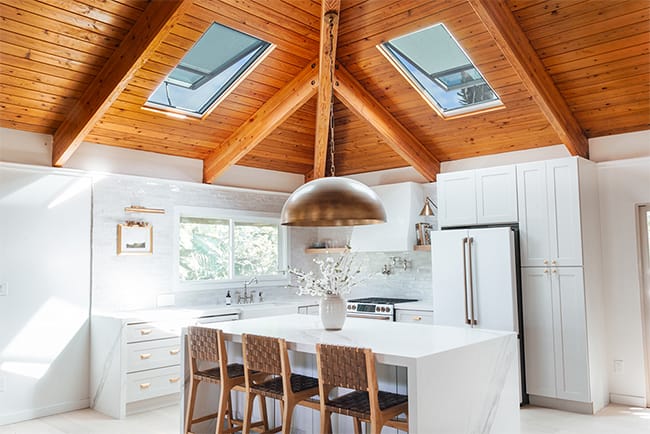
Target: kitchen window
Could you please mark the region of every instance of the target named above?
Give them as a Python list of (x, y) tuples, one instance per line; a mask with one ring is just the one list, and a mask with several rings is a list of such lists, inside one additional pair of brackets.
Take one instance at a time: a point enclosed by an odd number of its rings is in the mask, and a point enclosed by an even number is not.
[(287, 279), (284, 272), (287, 266), (287, 237), (286, 230), (279, 222), (279, 216), (268, 213), (196, 208), (180, 208), (176, 214), (176, 238), (175, 255), (176, 281), (180, 289), (199, 289), (223, 286), (232, 287), (234, 283), (257, 277), (259, 281), (272, 281), (282, 285)]

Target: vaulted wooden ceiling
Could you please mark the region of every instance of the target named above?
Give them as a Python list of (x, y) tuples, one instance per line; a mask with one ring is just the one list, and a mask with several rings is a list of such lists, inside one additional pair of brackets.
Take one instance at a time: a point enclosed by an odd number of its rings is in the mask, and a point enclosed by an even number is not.
[[(209, 182), (233, 164), (314, 176), (314, 161), (325, 158), (321, 143), (315, 148), (317, 118), (324, 121), (317, 100), (323, 73), (319, 73), (320, 31), (324, 8), (319, 1), (301, 0), (0, 0), (0, 126), (54, 135), (53, 165), (64, 165), (82, 141), (194, 158), (204, 159), (204, 179)], [(337, 176), (411, 165), (432, 181), (442, 161), (564, 143), (572, 154), (587, 156), (587, 138), (650, 129), (650, 3), (646, 0), (395, 0), (335, 0), (325, 0), (339, 9), (335, 81), (335, 159)], [(204, 119), (175, 119), (141, 109), (145, 100), (214, 21), (271, 42), (277, 48)], [(444, 23), (500, 96), (506, 108), (447, 120), (440, 118), (377, 49), (377, 44), (437, 23)]]

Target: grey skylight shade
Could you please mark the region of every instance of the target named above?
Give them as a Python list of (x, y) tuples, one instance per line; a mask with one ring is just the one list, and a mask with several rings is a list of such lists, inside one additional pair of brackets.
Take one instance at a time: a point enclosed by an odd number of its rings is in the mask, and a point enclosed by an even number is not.
[(269, 48), (271, 44), (214, 22), (164, 81), (156, 88), (147, 101), (148, 106), (177, 109), (192, 115), (203, 115), (236, 80)]
[(381, 45), (383, 52), (392, 59), (394, 64), (399, 67), (418, 89), (433, 102), (442, 116), (451, 116), (501, 105), (499, 98), (453, 37), (441, 23), (433, 26), (392, 40)]

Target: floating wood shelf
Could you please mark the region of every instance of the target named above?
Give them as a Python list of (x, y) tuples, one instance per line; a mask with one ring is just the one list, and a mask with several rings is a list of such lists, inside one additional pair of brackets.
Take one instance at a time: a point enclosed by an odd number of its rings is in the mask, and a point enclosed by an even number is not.
[(429, 245), (414, 245), (413, 249), (416, 251), (429, 251), (431, 250), (431, 246)]
[(307, 248), (305, 249), (305, 253), (312, 254), (327, 254), (342, 253), (347, 249), (344, 247), (338, 247), (336, 248)]

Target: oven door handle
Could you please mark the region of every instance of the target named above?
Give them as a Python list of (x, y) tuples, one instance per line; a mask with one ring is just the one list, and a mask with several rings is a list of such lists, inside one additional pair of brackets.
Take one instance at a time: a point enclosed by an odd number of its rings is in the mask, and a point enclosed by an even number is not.
[(355, 314), (349, 313), (345, 316), (349, 317), (358, 318), (368, 319), (379, 320), (391, 321), (393, 320), (392, 316), (376, 315), (369, 315)]

